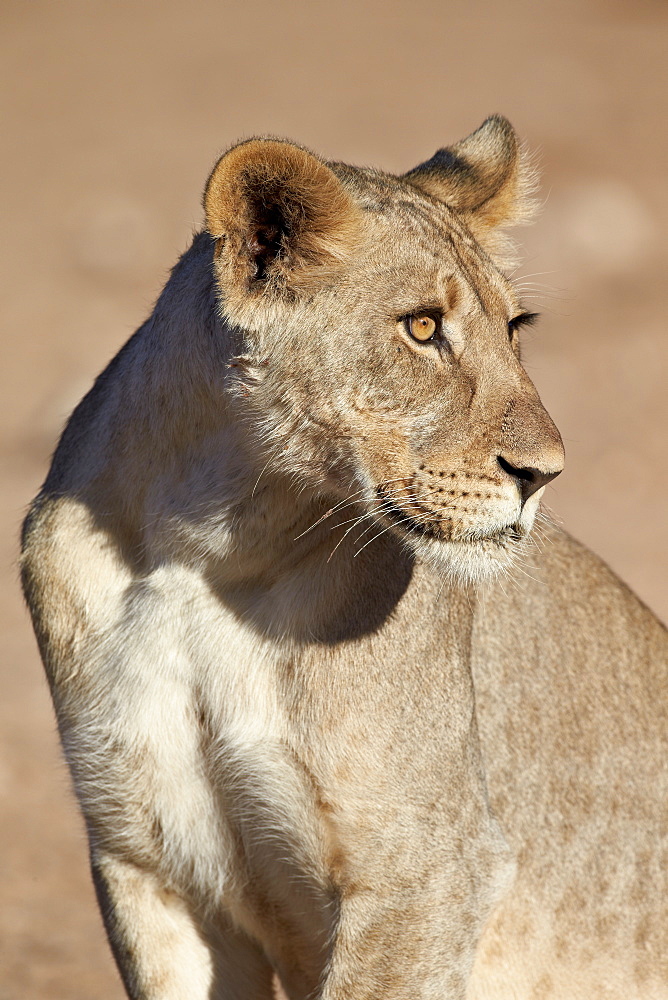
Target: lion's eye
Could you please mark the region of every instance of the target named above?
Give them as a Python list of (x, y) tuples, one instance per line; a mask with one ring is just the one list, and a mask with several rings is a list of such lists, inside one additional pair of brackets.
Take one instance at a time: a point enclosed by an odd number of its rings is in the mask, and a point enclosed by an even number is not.
[(511, 319), (508, 324), (508, 328), (509, 338), (511, 342), (513, 341), (515, 332), (519, 330), (523, 326), (529, 326), (535, 323), (538, 318), (538, 314), (536, 313), (525, 312)]
[(439, 323), (435, 317), (427, 314), (418, 314), (406, 317), (405, 323), (409, 334), (416, 340), (423, 343), (434, 339), (439, 331)]

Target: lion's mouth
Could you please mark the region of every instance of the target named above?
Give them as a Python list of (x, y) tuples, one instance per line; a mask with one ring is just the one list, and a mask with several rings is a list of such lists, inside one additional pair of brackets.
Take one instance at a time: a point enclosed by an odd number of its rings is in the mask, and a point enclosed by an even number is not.
[[(509, 524), (489, 531), (469, 531), (463, 534), (461, 538), (447, 540), (438, 523), (421, 522), (393, 503), (380, 486), (377, 486), (377, 493), (380, 503), (380, 511), (385, 516), (395, 525), (410, 534), (442, 541), (448, 540), (460, 542), (466, 544), (488, 544), (505, 547), (510, 543), (522, 541), (526, 533), (518, 523)], [(433, 517), (435, 513), (427, 512)]]
[(422, 523), (412, 517), (400, 508), (393, 504), (383, 491), (381, 487), (377, 487), (377, 492), (381, 505), (380, 509), (383, 514), (396, 525), (410, 533), (416, 534), (422, 537), (441, 538), (441, 533), (436, 526), (426, 523)]

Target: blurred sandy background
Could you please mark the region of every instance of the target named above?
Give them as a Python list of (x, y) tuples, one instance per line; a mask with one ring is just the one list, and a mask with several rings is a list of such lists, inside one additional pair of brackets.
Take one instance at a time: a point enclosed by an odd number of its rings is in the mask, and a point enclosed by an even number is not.
[(664, 617), (668, 616), (666, 492), (668, 488), (668, 365), (666, 247), (668, 204), (666, 122), (668, 7), (664, 0), (503, 0), (499, 3), (371, 0), (215, 2), (167, 0), (3, 0), (0, 11), (3, 171), (0, 234), (3, 244), (1, 437), (2, 465), (2, 643), (0, 717), (0, 1000), (121, 1000), (121, 989), (109, 956), (89, 883), (83, 834), (59, 754), (48, 694), (16, 581), (16, 539), (22, 511), (43, 477), (50, 452), (65, 417), (95, 376), (147, 313), (169, 269), (200, 222), (200, 190), (217, 153), (238, 137), (267, 132), (292, 137), (328, 156), (403, 171), (471, 131), (492, 111), (505, 113), (542, 158), (545, 206), (537, 227), (522, 234), (528, 251), (520, 273), (539, 286), (525, 300), (544, 315), (527, 342), (528, 367), (567, 442), (567, 470), (551, 490), (548, 501), (570, 530), (591, 545)]

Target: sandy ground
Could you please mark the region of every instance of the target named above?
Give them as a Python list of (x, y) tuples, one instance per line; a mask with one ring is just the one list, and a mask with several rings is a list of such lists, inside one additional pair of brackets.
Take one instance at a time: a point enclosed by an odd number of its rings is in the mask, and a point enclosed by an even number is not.
[(444, 0), (253, 3), (96, 0), (5, 0), (0, 7), (0, 37), (4, 151), (0, 237), (3, 242), (1, 444), (2, 454), (0, 784), (0, 1000), (119, 1000), (122, 992), (104, 941), (89, 882), (83, 833), (60, 757), (48, 694), (16, 581), (16, 538), (23, 509), (39, 484), (63, 419), (93, 378), (146, 314), (169, 268), (200, 221), (200, 188), (217, 153), (238, 137), (263, 132), (291, 136), (328, 156), (403, 171), (468, 132), (493, 111), (504, 112), (539, 153), (544, 172), (544, 209), (538, 226), (525, 233), (527, 304), (542, 309), (544, 319), (527, 344), (528, 367), (567, 442), (568, 470), (551, 489), (548, 503), (571, 530), (594, 548), (665, 618), (668, 614), (666, 586), (668, 457), (666, 441), (668, 364), (666, 254), (668, 203), (666, 129), (668, 10), (663, 0), (452, 2)]

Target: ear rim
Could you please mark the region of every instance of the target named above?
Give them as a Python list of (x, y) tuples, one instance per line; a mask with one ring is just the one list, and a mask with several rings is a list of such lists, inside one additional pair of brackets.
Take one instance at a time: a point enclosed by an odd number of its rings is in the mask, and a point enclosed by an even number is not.
[(280, 251), (270, 261), (273, 285), (301, 287), (321, 281), (334, 269), (338, 269), (349, 258), (355, 246), (361, 212), (340, 180), (326, 163), (306, 148), (288, 140), (271, 137), (253, 137), (236, 144), (219, 157), (207, 180), (203, 198), (206, 231), (219, 243), (218, 256), (229, 255), (229, 276), (251, 287), (258, 279), (244, 263), (250, 262), (256, 235), (262, 235), (259, 206), (265, 212), (280, 211), (284, 226)]
[(234, 143), (219, 155), (210, 171), (204, 186), (202, 198), (202, 205), (205, 215), (205, 229), (215, 239), (219, 239), (225, 236), (225, 231), (215, 231), (210, 224), (213, 207), (214, 193), (220, 185), (220, 172), (225, 162), (229, 165), (230, 157), (236, 157), (243, 151), (247, 151), (247, 148), (261, 144), (277, 144), (302, 148), (289, 140), (274, 136), (251, 136)]
[(441, 148), (428, 160), (402, 175), (403, 179), (427, 194), (446, 204), (469, 220), (476, 219), (476, 228), (483, 229), (515, 225), (530, 221), (537, 207), (533, 196), (537, 186), (537, 171), (533, 159), (519, 139), (513, 126), (505, 116), (494, 114), (485, 119), (475, 131), (452, 146)]

